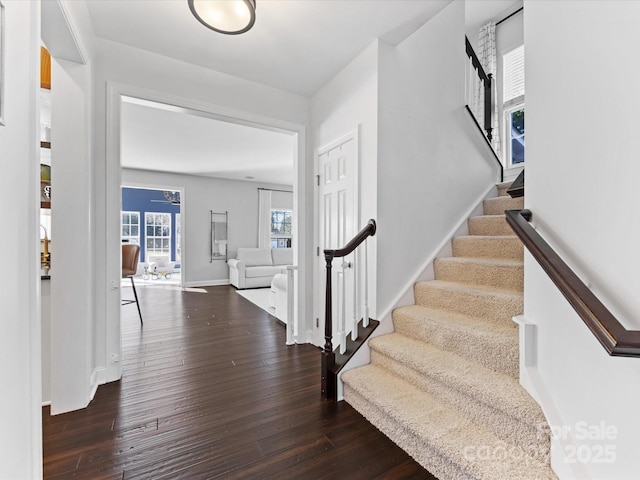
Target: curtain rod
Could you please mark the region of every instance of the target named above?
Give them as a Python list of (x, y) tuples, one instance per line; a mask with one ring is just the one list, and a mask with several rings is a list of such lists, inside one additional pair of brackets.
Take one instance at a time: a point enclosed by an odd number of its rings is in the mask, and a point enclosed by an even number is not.
[(277, 189), (273, 189), (258, 187), (258, 190), (272, 191), (288, 193), (294, 193), (291, 191), (281, 190)]
[(497, 22), (496, 21), (496, 26), (502, 23), (518, 13), (522, 11), (524, 7), (520, 7), (520, 8), (507, 16), (501, 20)]

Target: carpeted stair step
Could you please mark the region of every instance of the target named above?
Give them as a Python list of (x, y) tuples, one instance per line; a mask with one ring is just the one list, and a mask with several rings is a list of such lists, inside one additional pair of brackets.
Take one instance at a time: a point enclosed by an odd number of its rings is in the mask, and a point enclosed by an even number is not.
[[(432, 396), (383, 369), (373, 364), (343, 373), (345, 400), (437, 478), (455, 480), (517, 480), (544, 480), (557, 478), (545, 463), (544, 456), (531, 456), (517, 446), (510, 446), (494, 435), (464, 417)], [(487, 453), (479, 459), (479, 452)]]
[(452, 245), (453, 255), (457, 257), (489, 258), (502, 259), (523, 260), (524, 256), (524, 246), (516, 236), (474, 236), (463, 236), (457, 237), (452, 240)]
[(517, 325), (513, 322), (505, 323), (497, 323), (485, 320), (433, 309), (418, 305), (412, 305), (395, 309), (393, 313), (394, 331), (410, 338), (429, 343), (440, 349), (462, 356), (487, 368), (510, 376), (515, 379), (519, 379), (519, 350)]
[(489, 321), (504, 322), (511, 322), (513, 316), (523, 314), (523, 293), (477, 286), (463, 285), (458, 283), (435, 280), (428, 281), (416, 283), (414, 287), (415, 304), (478, 318), (484, 318)]
[(468, 220), (469, 235), (505, 236), (513, 236), (514, 232), (507, 223), (504, 214), (500, 215), (487, 215), (472, 217)]
[(509, 196), (507, 192), (508, 188), (509, 189), (513, 182), (511, 181), (507, 181), (509, 182), (503, 182), (496, 185), (498, 192), (498, 196)]
[(492, 198), (484, 200), (483, 205), (483, 211), (485, 215), (495, 215), (504, 214), (505, 210), (518, 209), (524, 209), (524, 197), (512, 198), (509, 196), (502, 196), (500, 197)]
[(484, 215), (468, 219), (469, 235), (452, 239), (453, 257), (434, 260), (435, 280), (414, 284), (415, 305), (395, 309), (393, 313), (394, 332), (370, 340), (371, 364), (343, 373), (345, 400), (437, 477), (443, 479), (556, 479), (549, 463), (549, 431), (541, 408), (519, 384), (519, 345), (518, 328), (511, 318), (523, 312), (523, 245), (506, 223), (504, 210), (524, 208), (523, 198), (505, 196), (511, 182), (497, 185), (500, 197), (483, 201)]
[(480, 258), (456, 257), (439, 258), (434, 261), (435, 278), (439, 280), (456, 282), (522, 292), (524, 279), (523, 262), (518, 260), (504, 260)]
[(539, 445), (540, 437), (539, 425), (545, 420), (540, 408), (530, 395), (523, 390), (516, 379), (486, 368), (472, 361), (424, 342), (412, 339), (398, 333), (373, 338), (369, 343), (371, 350), (371, 364), (382, 367), (416, 387), (423, 389), (443, 403), (447, 404), (467, 418), (510, 443), (526, 448), (536, 445), (548, 449), (548, 442)]

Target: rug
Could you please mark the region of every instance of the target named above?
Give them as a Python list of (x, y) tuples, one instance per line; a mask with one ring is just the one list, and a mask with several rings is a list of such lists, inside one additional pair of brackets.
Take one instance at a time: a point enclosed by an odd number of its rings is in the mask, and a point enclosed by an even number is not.
[(275, 309), (269, 306), (270, 288), (260, 288), (258, 289), (253, 289), (237, 290), (237, 293), (245, 298), (251, 302), (271, 315), (275, 316)]

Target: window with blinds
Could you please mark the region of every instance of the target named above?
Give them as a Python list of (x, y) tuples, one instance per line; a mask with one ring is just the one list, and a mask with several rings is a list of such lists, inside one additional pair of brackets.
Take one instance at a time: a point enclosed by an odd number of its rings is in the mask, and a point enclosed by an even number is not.
[(523, 164), (525, 159), (525, 110), (524, 105), (525, 83), (525, 75), (524, 68), (525, 64), (524, 51), (524, 44), (508, 52), (503, 55), (503, 109), (505, 116), (505, 152), (508, 163), (507, 167), (514, 167)]
[(507, 103), (524, 97), (525, 89), (524, 67), (525, 63), (524, 54), (524, 45), (508, 52), (503, 55), (503, 103)]

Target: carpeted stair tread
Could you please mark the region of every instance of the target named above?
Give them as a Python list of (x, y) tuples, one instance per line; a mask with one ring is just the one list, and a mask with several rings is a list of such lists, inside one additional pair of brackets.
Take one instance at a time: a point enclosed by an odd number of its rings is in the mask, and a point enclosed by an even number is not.
[(409, 338), (399, 333), (394, 333), (372, 339), (369, 344), (371, 348), (371, 363), (382, 367), (415, 386), (423, 389), (440, 400), (455, 407), (468, 418), (481, 425), (505, 436), (512, 436), (511, 441), (518, 441), (522, 446), (537, 442), (537, 427), (544, 418), (538, 405), (520, 386), (518, 380), (486, 368), (477, 363), (436, 347), (430, 344)]
[(393, 320), (395, 332), (417, 340), (430, 343), (438, 348), (460, 355), (485, 367), (506, 374), (517, 380), (519, 372), (519, 360), (518, 332), (517, 325), (513, 322), (498, 323), (417, 305), (411, 305), (396, 309), (393, 313)]
[(496, 185), (498, 192), (498, 196), (509, 196), (507, 192), (508, 188), (509, 189), (513, 182), (511, 181), (507, 181), (509, 182), (503, 182)]
[[(393, 313), (394, 332), (369, 340), (371, 364), (343, 373), (345, 400), (432, 473), (442, 479), (517, 479), (528, 480), (557, 478), (549, 466), (550, 432), (540, 407), (519, 383), (519, 330), (511, 318), (523, 312), (523, 245), (506, 223), (504, 210), (524, 208), (524, 198), (513, 199), (505, 193), (512, 182), (496, 185), (501, 196), (483, 201), (484, 214), (468, 220), (469, 235), (452, 238), (452, 257), (434, 260), (435, 279), (414, 284), (415, 305), (396, 308)], [(482, 458), (470, 458), (468, 448), (483, 450)]]
[(491, 287), (506, 290), (523, 291), (524, 277), (523, 261), (515, 260), (459, 257), (450, 257), (446, 258), (439, 258), (434, 261), (435, 278), (439, 280), (457, 282), (467, 284)]
[(499, 215), (483, 215), (469, 218), (468, 223), (469, 234), (472, 235), (499, 236), (513, 236), (514, 233), (510, 226), (507, 224), (505, 214)]
[(523, 245), (515, 235), (509, 236), (504, 235), (488, 236), (471, 235), (455, 237), (452, 241), (452, 246), (453, 256), (460, 257), (485, 258), (523, 260), (524, 256), (524, 249)]
[(516, 209), (524, 209), (524, 197), (513, 198), (509, 196), (500, 196), (498, 197), (492, 198), (484, 200), (483, 205), (483, 211), (485, 215), (493, 215), (504, 214), (505, 210)]
[(416, 304), (469, 316), (481, 318), (498, 322), (511, 322), (513, 316), (523, 314), (523, 293), (478, 286), (464, 285), (459, 283), (436, 280), (425, 281), (414, 284), (414, 295)]
[[(512, 479), (531, 480), (556, 478), (547, 465), (515, 446), (507, 444), (494, 435), (461, 415), (423, 390), (374, 365), (370, 365), (343, 373), (342, 377), (345, 382), (345, 399), (384, 433), (438, 478), (455, 480), (470, 479)], [(491, 453), (479, 461), (475, 459), (475, 452), (486, 451)]]

